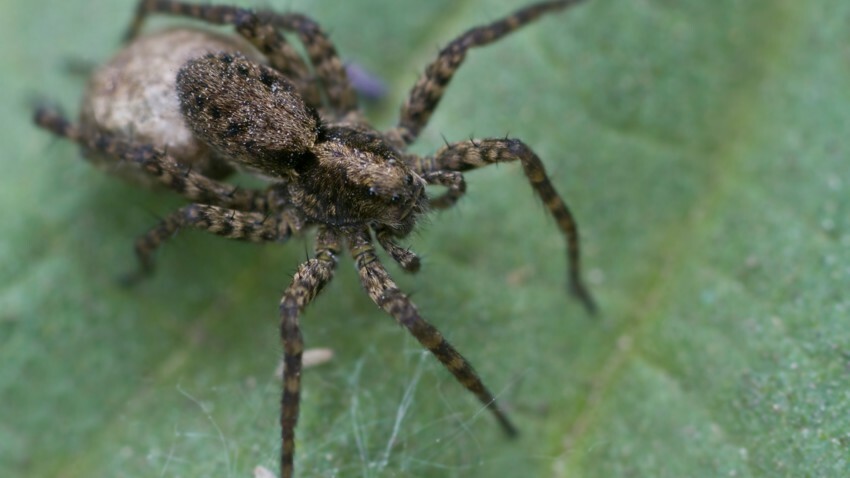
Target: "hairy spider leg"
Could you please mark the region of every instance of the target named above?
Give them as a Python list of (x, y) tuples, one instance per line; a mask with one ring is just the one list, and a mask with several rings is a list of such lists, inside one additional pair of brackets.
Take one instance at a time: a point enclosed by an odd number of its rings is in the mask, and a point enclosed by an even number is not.
[(138, 271), (126, 277), (123, 281), (129, 286), (152, 274), (154, 267), (153, 256), (159, 247), (181, 229), (188, 227), (206, 231), (227, 238), (258, 243), (265, 242), (283, 242), (289, 239), (294, 232), (298, 232), (296, 223), (288, 219), (285, 213), (267, 215), (255, 212), (243, 212), (219, 207), (200, 204), (191, 204), (180, 209), (169, 215), (158, 224), (136, 240), (135, 251), (140, 266)]
[(336, 263), (336, 257), (340, 249), (339, 239), (331, 232), (325, 228), (320, 228), (317, 237), (315, 257), (300, 265), (280, 302), (280, 311), (281, 319), (280, 330), (284, 353), (284, 372), (280, 422), (282, 443), (281, 454), (281, 478), (291, 478), (293, 471), (293, 463), (295, 447), (294, 434), (299, 414), (302, 359), (304, 345), (299, 323), (299, 316), (307, 305), (315, 298), (326, 284), (331, 280)]
[(524, 171), (532, 187), (556, 221), (567, 242), (568, 268), (569, 285), (572, 293), (583, 305), (590, 315), (596, 312), (595, 302), (583, 282), (581, 275), (579, 234), (577, 224), (570, 210), (553, 186), (547, 175), (541, 159), (525, 144), (518, 139), (482, 139), (465, 141), (449, 144), (438, 150), (435, 156), (423, 158), (414, 166), (426, 175), (434, 171), (453, 171), (462, 172), (497, 163), (516, 161), (520, 161)]
[(449, 370), (462, 385), (476, 396), (487, 409), (491, 411), (506, 434), (513, 437), (517, 434), (517, 430), (497, 402), (495, 397), (485, 386), (471, 365), (442, 335), (436, 328), (421, 317), (415, 306), (404, 293), (400, 291), (376, 255), (367, 230), (353, 232), (348, 239), (350, 251), (356, 262), (361, 282), (369, 296), (374, 302), (403, 326)]
[(86, 144), (85, 138), (80, 128), (69, 121), (57, 108), (44, 105), (38, 105), (34, 112), (33, 119), (36, 125), (56, 135), (84, 145)]
[(341, 60), (333, 43), (317, 22), (305, 15), (296, 13), (281, 14), (271, 11), (266, 10), (257, 12), (260, 18), (286, 31), (295, 33), (305, 47), (316, 75), (324, 86), (330, 108), (341, 118), (358, 110), (357, 97)]
[(429, 204), (431, 208), (438, 209), (445, 209), (453, 206), (466, 192), (466, 184), (465, 179), (461, 173), (456, 171), (437, 170), (423, 173), (422, 176), (428, 184), (438, 185), (446, 187), (447, 191), (439, 197), (429, 199)]
[(214, 205), (237, 210), (264, 212), (269, 210), (268, 191), (240, 188), (213, 180), (179, 163), (168, 154), (146, 145), (134, 145), (110, 135), (101, 133), (88, 134), (66, 119), (58, 110), (47, 107), (40, 107), (35, 110), (34, 120), (37, 125), (59, 136), (67, 138), (79, 144), (91, 154), (105, 154), (136, 165), (160, 183), (191, 201)]
[(402, 107), (399, 122), (395, 129), (389, 132), (389, 137), (398, 138), (406, 145), (412, 144), (426, 125), (441, 99), (445, 90), (453, 76), (464, 60), (469, 49), (487, 45), (501, 39), (510, 33), (532, 22), (547, 13), (558, 11), (577, 3), (583, 0), (561, 0), (537, 3), (520, 9), (506, 17), (489, 24), (470, 29), (451, 42), (439, 52), (438, 57), (427, 67), (410, 92), (407, 99)]
[(419, 257), (412, 251), (397, 244), (393, 237), (390, 229), (385, 227), (374, 227), (377, 240), (384, 250), (407, 272), (414, 273), (419, 271), (421, 264)]

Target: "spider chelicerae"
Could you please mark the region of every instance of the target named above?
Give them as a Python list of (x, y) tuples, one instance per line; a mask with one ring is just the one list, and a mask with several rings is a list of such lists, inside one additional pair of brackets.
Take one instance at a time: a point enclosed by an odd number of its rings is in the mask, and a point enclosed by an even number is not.
[[(373, 129), (358, 109), (356, 96), (333, 44), (317, 23), (304, 15), (185, 3), (168, 0), (142, 0), (127, 35), (128, 47), (93, 75), (78, 124), (70, 123), (56, 108), (38, 107), (34, 119), (39, 126), (80, 144), (86, 157), (107, 169), (168, 187), (192, 202), (169, 215), (135, 242), (140, 268), (129, 279), (130, 283), (152, 272), (154, 252), (180, 228), (197, 228), (228, 238), (256, 242), (279, 242), (316, 227), (315, 255), (299, 266), (280, 302), (280, 330), (285, 362), (281, 414), (281, 475), (288, 478), (293, 474), (294, 432), (298, 417), (303, 345), (298, 316), (332, 278), (339, 254), (346, 248), (355, 261), (363, 287), (375, 303), (397, 320), (491, 411), (506, 433), (514, 436), (516, 429), (469, 363), (431, 324), (424, 320), (406, 294), (399, 290), (376, 254), (373, 239), (406, 271), (415, 273), (421, 264), (417, 256), (397, 242), (415, 230), (418, 219), (432, 210), (452, 207), (466, 191), (463, 172), (492, 164), (519, 160), (529, 181), (565, 236), (570, 289), (590, 313), (595, 306), (580, 277), (578, 232), (574, 218), (550, 182), (539, 157), (521, 140), (505, 138), (473, 139), (444, 145), (434, 155), (422, 157), (406, 152), (427, 123), (454, 74), (470, 49), (492, 43), (543, 15), (565, 9), (581, 0), (548, 1), (532, 4), (490, 24), (470, 29), (446, 45), (417, 81), (402, 108), (397, 126), (385, 133)], [(154, 13), (171, 14), (234, 27), (239, 36), (227, 36), (190, 28), (178, 28), (143, 36), (138, 35), (147, 15)], [(261, 189), (240, 188), (221, 181), (237, 168), (265, 177), (268, 186)], [(283, 35), (294, 34), (306, 49), (306, 62)], [(435, 197), (426, 196), (425, 185), (445, 186), (445, 192)]]

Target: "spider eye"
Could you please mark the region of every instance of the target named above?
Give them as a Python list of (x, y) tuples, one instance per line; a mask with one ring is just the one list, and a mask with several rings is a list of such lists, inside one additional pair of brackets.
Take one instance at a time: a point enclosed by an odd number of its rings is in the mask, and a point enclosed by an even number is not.
[(392, 204), (393, 203), (397, 203), (400, 199), (400, 196), (397, 194), (393, 194), (390, 200)]
[(367, 194), (371, 197), (375, 197), (377, 194), (377, 192), (374, 187), (368, 187), (367, 190)]
[(413, 176), (411, 174), (407, 174), (405, 177), (405, 183), (409, 186), (413, 184), (414, 180)]

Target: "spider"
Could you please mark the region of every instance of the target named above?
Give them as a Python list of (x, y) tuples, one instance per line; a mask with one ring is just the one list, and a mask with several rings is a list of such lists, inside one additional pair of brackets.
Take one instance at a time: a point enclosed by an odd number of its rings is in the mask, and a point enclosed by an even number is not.
[[(415, 229), (418, 220), (428, 212), (453, 206), (465, 194), (464, 172), (492, 164), (519, 160), (529, 181), (565, 237), (570, 290), (591, 314), (596, 307), (580, 276), (578, 230), (572, 214), (550, 182), (539, 157), (522, 140), (507, 138), (476, 139), (446, 144), (433, 155), (422, 157), (406, 152), (428, 122), (451, 79), (470, 49), (490, 44), (546, 14), (566, 9), (581, 0), (548, 1), (531, 4), (497, 21), (468, 30), (443, 48), (411, 89), (396, 127), (384, 132), (376, 131), (357, 108), (357, 99), (333, 44), (315, 21), (303, 15), (160, 0), (142, 0), (127, 34), (128, 46), (92, 78), (78, 125), (69, 121), (55, 107), (37, 107), (34, 122), (53, 133), (80, 144), (86, 158), (113, 171), (146, 179), (183, 195), (190, 203), (167, 216), (134, 243), (140, 266), (130, 278), (130, 283), (152, 273), (154, 252), (180, 228), (194, 228), (232, 239), (256, 242), (282, 242), (315, 227), (315, 254), (297, 269), (279, 304), (280, 332), (285, 364), (281, 405), (281, 476), (292, 477), (301, 382), (303, 342), (298, 316), (332, 278), (338, 258), (345, 248), (355, 261), (361, 283), (371, 300), (403, 326), (485, 405), (508, 436), (517, 430), (470, 364), (419, 312), (409, 298), (397, 287), (376, 253), (373, 240), (405, 271), (416, 272), (421, 267), (418, 256), (398, 243)], [(187, 27), (142, 36), (138, 33), (149, 14), (176, 15), (234, 28), (239, 36), (226, 36)], [(222, 181), (237, 168), (252, 172), (266, 179), (266, 188), (242, 189)], [(306, 48), (306, 62), (283, 35), (293, 33)], [(441, 185), (446, 191), (437, 197), (426, 196), (426, 185)]]

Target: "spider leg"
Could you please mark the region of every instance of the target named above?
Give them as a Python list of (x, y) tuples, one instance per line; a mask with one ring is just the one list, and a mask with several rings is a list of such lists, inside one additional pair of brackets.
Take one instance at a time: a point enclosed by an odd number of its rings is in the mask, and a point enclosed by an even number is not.
[(537, 19), (544, 14), (561, 10), (581, 1), (582, 0), (557, 0), (537, 3), (520, 9), (508, 16), (489, 24), (470, 29), (451, 42), (439, 52), (437, 59), (430, 64), (409, 93), (408, 98), (402, 108), (399, 123), (390, 135), (400, 139), (403, 143), (408, 145), (414, 142), (422, 129), (426, 126), (429, 119), (442, 97), (445, 89), (464, 60), (469, 49), (490, 44)]
[(423, 173), (422, 176), (428, 184), (433, 184), (445, 186), (448, 190), (440, 196), (429, 200), (430, 207), (436, 209), (445, 209), (451, 207), (465, 194), (466, 188), (466, 183), (463, 176), (460, 172), (454, 171), (438, 170)]
[(495, 396), (488, 390), (470, 364), (442, 335), (436, 328), (421, 317), (415, 306), (404, 293), (399, 290), (375, 254), (374, 249), (370, 242), (368, 230), (353, 232), (349, 238), (349, 248), (358, 268), (361, 282), (372, 300), (380, 307), (394, 318), (403, 326), (448, 369), (465, 388), (473, 393), (495, 417), (508, 436), (516, 436), (517, 430), (497, 403)]
[(419, 257), (410, 250), (400, 246), (396, 243), (389, 228), (381, 227), (377, 227), (375, 230), (377, 240), (384, 250), (406, 271), (412, 273), (418, 272), (421, 264)]
[(272, 11), (267, 10), (258, 12), (260, 19), (286, 31), (295, 33), (305, 47), (316, 75), (324, 86), (329, 105), (337, 114), (341, 118), (357, 110), (357, 97), (353, 87), (348, 78), (345, 67), (328, 35), (316, 21), (302, 14), (293, 13), (281, 14)]
[(139, 262), (139, 269), (125, 278), (124, 282), (128, 285), (132, 285), (151, 274), (154, 267), (153, 255), (158, 248), (181, 229), (189, 227), (202, 230), (228, 238), (253, 242), (284, 242), (301, 226), (288, 218), (286, 213), (267, 215), (255, 212), (243, 212), (219, 207), (200, 204), (193, 204), (179, 209), (165, 218), (158, 224), (135, 241), (135, 252)]
[(556, 221), (567, 242), (568, 266), (568, 275), (571, 292), (584, 306), (588, 313), (595, 314), (596, 306), (581, 277), (580, 256), (580, 244), (577, 224), (570, 210), (553, 186), (547, 175), (541, 159), (522, 141), (515, 139), (484, 139), (465, 141), (446, 145), (438, 151), (434, 157), (424, 158), (415, 165), (424, 169), (423, 174), (427, 175), (435, 171), (466, 171), (493, 164), (519, 160), (532, 187)]
[(301, 371), (302, 367), (303, 340), (298, 319), (300, 314), (331, 279), (336, 263), (336, 257), (340, 248), (338, 239), (331, 233), (321, 228), (318, 234), (315, 258), (311, 259), (300, 265), (280, 302), (281, 325), (280, 330), (284, 351), (284, 368), (283, 391), (281, 402), (281, 478), (289, 478), (293, 475), (294, 439), (294, 432), (299, 412)]
[(147, 16), (154, 13), (159, 13), (192, 18), (216, 25), (233, 25), (237, 32), (267, 57), (272, 67), (279, 71), (294, 83), (306, 103), (315, 108), (321, 108), (321, 93), (312, 78), (308, 68), (296, 50), (287, 42), (274, 25), (261, 19), (258, 15), (247, 9), (232, 6), (197, 4), (171, 0), (141, 0), (138, 5), (135, 16), (125, 36), (128, 41), (137, 36)]
[(59, 136), (67, 138), (81, 145), (90, 153), (102, 153), (135, 164), (162, 184), (194, 202), (212, 204), (233, 209), (256, 211), (265, 211), (269, 209), (268, 191), (237, 188), (231, 185), (213, 180), (181, 164), (169, 155), (146, 145), (135, 145), (109, 135), (100, 133), (87, 134), (54, 109), (43, 107), (36, 109), (34, 120), (37, 125)]

